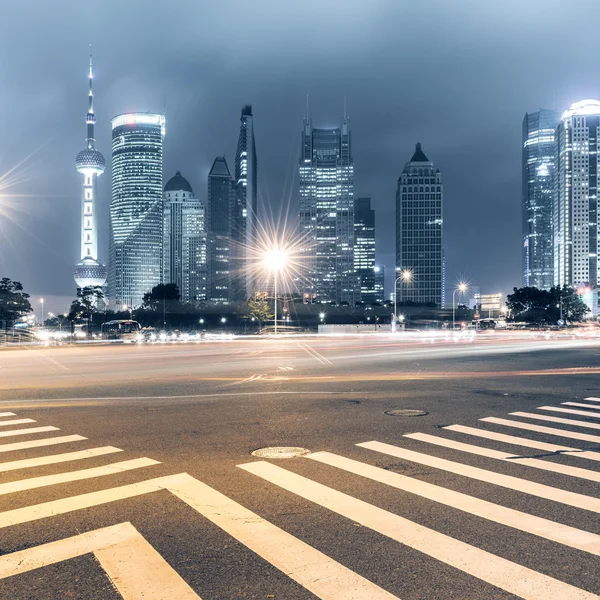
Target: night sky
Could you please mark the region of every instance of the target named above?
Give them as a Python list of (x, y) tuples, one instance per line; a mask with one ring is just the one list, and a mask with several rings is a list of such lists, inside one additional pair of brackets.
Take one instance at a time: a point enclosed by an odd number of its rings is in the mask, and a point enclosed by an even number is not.
[[(13, 173), (0, 181), (0, 274), (22, 281), (35, 300), (44, 295), (49, 310), (62, 311), (76, 290), (71, 273), (79, 257), (80, 177), (73, 162), (85, 139), (88, 45), (93, 44), (97, 147), (110, 163), (110, 117), (128, 111), (162, 111), (166, 98), (165, 181), (179, 169), (201, 198), (206, 198), (207, 174), (215, 156), (225, 154), (231, 168), (237, 139), (241, 106), (249, 102), (254, 107), (261, 200), (275, 215), (292, 200), (307, 92), (314, 127), (336, 127), (341, 120), (345, 94), (353, 135), (356, 196), (371, 196), (376, 209), (378, 262), (393, 270), (396, 180), (418, 141), (442, 173), (445, 186), (445, 240), (448, 288), (462, 276), (485, 292), (506, 291), (521, 283), (521, 124), (525, 112), (555, 105), (562, 110), (580, 99), (600, 97), (598, 34), (600, 3), (596, 0), (305, 0), (301, 1), (109, 0), (89, 3), (72, 0), (3, 0), (1, 4), (0, 67), (0, 176), (23, 161)], [(110, 169), (100, 179), (100, 255), (107, 262)]]

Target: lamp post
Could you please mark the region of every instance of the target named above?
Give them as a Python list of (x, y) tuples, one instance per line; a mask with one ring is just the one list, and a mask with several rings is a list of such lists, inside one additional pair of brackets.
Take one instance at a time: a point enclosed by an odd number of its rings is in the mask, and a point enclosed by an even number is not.
[(407, 283), (412, 282), (413, 278), (413, 271), (406, 268), (402, 270), (400, 275), (395, 279), (394, 288), (394, 320), (393, 318), (394, 332), (395, 330), (395, 325), (397, 318), (397, 298), (398, 282), (400, 282), (400, 291), (402, 291), (402, 283)]
[(273, 247), (265, 254), (264, 261), (267, 268), (273, 272), (274, 288), (274, 334), (277, 335), (277, 312), (278, 272), (285, 266), (286, 258), (285, 250), (279, 247)]
[(133, 320), (132, 315), (132, 307), (127, 305), (123, 305), (122, 308), (123, 311), (129, 311), (130, 315), (130, 320)]
[(468, 287), (466, 283), (462, 282), (458, 284), (458, 285), (453, 292), (452, 298), (453, 312), (453, 331), (455, 328), (455, 314), (456, 310), (455, 297), (456, 292), (463, 293), (467, 291)]
[(44, 322), (44, 298), (40, 298), (41, 308), (41, 324), (43, 328)]

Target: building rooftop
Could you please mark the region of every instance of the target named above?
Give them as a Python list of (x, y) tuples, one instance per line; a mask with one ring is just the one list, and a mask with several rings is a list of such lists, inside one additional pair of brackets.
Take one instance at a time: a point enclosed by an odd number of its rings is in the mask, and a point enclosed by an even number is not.
[(415, 151), (410, 161), (411, 162), (430, 162), (422, 150), (421, 145), (422, 144), (418, 143), (417, 142)]
[(209, 174), (209, 176), (219, 176), (232, 177), (226, 161), (225, 157), (217, 157), (214, 162)]
[(175, 175), (166, 183), (164, 190), (165, 192), (172, 191), (184, 191), (193, 194), (193, 191), (188, 181), (181, 175), (180, 171), (177, 171)]
[(563, 120), (574, 116), (600, 115), (600, 101), (592, 99), (587, 99), (582, 101), (572, 104), (570, 108), (562, 114), (562, 118)]

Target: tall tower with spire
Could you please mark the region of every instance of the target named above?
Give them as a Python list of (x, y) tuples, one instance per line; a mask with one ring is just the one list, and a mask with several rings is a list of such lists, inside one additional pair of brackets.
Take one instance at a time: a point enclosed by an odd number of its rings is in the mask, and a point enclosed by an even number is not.
[(78, 288), (102, 286), (106, 283), (107, 275), (106, 267), (98, 261), (97, 190), (97, 178), (105, 171), (105, 160), (102, 154), (95, 148), (94, 127), (96, 120), (93, 104), (93, 80), (92, 57), (90, 50), (88, 110), (86, 115), (87, 133), (86, 148), (78, 153), (75, 163), (77, 171), (83, 175), (81, 235), (81, 259), (77, 264), (74, 271), (74, 278)]

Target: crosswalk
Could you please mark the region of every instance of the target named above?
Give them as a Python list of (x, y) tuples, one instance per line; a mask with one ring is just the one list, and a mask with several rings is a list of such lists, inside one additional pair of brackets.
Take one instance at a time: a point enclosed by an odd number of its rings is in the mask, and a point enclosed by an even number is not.
[[(560, 558), (565, 549), (596, 560), (600, 555), (600, 533), (596, 533), (600, 508), (600, 436), (592, 432), (600, 428), (600, 398), (588, 397), (582, 402), (565, 401), (559, 406), (539, 406), (536, 412), (511, 412), (508, 418), (482, 417), (478, 426), (451, 424), (431, 433), (415, 431), (391, 440), (363, 441), (348, 449), (355, 457), (319, 450), (286, 462), (256, 460), (240, 462), (231, 475), (246, 473), (261, 491), (266, 512), (272, 495), (263, 490), (280, 490), (323, 511), (322, 526), (326, 527), (331, 514), (424, 556), (433, 565), (442, 564), (489, 587), (492, 598), (495, 590), (526, 600), (600, 600), (597, 589), (528, 566), (528, 562), (494, 552), (485, 544), (463, 539), (404, 516), (401, 497), (393, 508), (379, 506), (377, 491), (385, 489), (419, 499), (461, 518), (489, 523), (515, 535), (526, 535), (547, 543)], [(387, 600), (413, 598), (400, 571), (389, 569), (390, 577), (351, 569), (340, 553), (312, 545), (189, 474), (151, 475), (161, 462), (145, 456), (114, 460), (124, 450), (114, 446), (82, 447), (88, 438), (75, 434), (63, 434), (58, 427), (36, 424), (35, 420), (6, 411), (0, 414), (0, 437), (31, 436), (25, 441), (1, 441), (0, 453), (22, 452), (27, 455), (0, 462), (0, 496), (46, 490), (60, 490), (59, 498), (0, 511), (0, 538), (8, 528), (41, 522), (50, 528), (51, 519), (72, 513), (90, 515), (90, 529), (65, 538), (58, 531), (52, 541), (23, 540), (20, 550), (4, 553), (0, 544), (0, 583), (17, 588), (20, 575), (91, 554), (124, 600), (200, 600), (203, 586), (184, 580), (178, 557), (162, 556), (144, 535), (144, 524), (125, 521), (93, 528), (92, 509), (138, 497), (151, 507), (158, 492), (167, 492), (198, 515), (316, 597), (325, 600)], [(426, 467), (449, 478), (455, 485), (435, 483), (380, 465), (381, 456), (401, 460), (399, 464)], [(335, 488), (342, 473), (375, 487), (367, 500)], [(534, 509), (505, 505), (500, 499), (526, 497), (540, 504)], [(135, 482), (105, 488), (112, 475), (129, 473)], [(78, 494), (69, 493), (69, 486), (87, 480), (99, 489)], [(567, 510), (566, 522), (558, 522), (555, 511), (542, 514), (547, 502)], [(27, 477), (27, 469), (52, 467), (61, 471)], [(56, 452), (56, 446), (75, 443), (79, 448)], [(20, 479), (3, 481), (3, 474), (18, 471)], [(453, 596), (451, 580), (446, 591), (440, 591), (439, 599)], [(476, 482), (480, 493), (472, 495), (468, 482)], [(574, 526), (592, 516), (591, 526)], [(92, 460), (105, 462), (99, 466), (89, 466)], [(360, 543), (357, 538), (348, 540), (349, 546)], [(379, 557), (385, 572), (386, 556)]]

